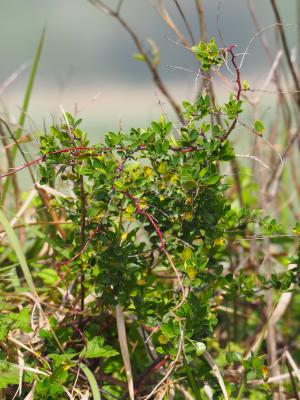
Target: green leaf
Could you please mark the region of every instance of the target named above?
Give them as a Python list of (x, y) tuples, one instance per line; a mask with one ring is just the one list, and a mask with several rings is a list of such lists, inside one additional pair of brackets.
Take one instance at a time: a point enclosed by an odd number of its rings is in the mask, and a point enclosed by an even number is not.
[(114, 349), (110, 346), (108, 345), (104, 345), (104, 341), (103, 337), (95, 336), (92, 340), (88, 342), (86, 348), (84, 348), (80, 354), (81, 359), (82, 358), (90, 358), (107, 357), (111, 357), (119, 354), (119, 352)]
[(171, 132), (170, 131), (172, 130), (172, 125), (173, 125), (171, 121), (170, 121), (166, 123), (165, 128), (167, 134)]
[(298, 221), (292, 230), (294, 232), (292, 233), (299, 234), (300, 234), (300, 224)]
[(49, 354), (48, 357), (53, 360), (54, 360), (54, 365), (57, 366), (58, 366), (67, 362), (68, 362), (73, 359), (76, 355), (75, 353), (64, 353), (62, 354)]
[(68, 373), (66, 369), (61, 365), (57, 367), (56, 367), (53, 372), (50, 378), (50, 381), (53, 382), (61, 384), (65, 383), (68, 377)]
[(31, 311), (29, 307), (25, 307), (17, 314), (18, 313), (10, 314), (12, 317), (12, 318), (14, 321), (13, 328), (17, 328), (22, 330), (23, 332), (27, 333), (31, 331), (30, 321), (30, 317)]
[(13, 324), (13, 322), (8, 316), (4, 315), (0, 315), (0, 341), (2, 341), (5, 339), (9, 332), (10, 328)]
[(144, 55), (140, 53), (134, 53), (136, 54), (132, 54), (134, 55), (132, 56), (134, 60), (138, 61), (145, 62), (146, 59)]
[(185, 178), (182, 179), (182, 183), (184, 187), (188, 189), (192, 189), (196, 187), (197, 186), (197, 182), (195, 180), (183, 177)]
[(13, 365), (11, 365), (1, 360), (0, 361), (0, 389), (4, 389), (5, 388), (9, 385), (17, 385), (19, 381), (19, 372), (18, 368)]
[(244, 91), (250, 90), (250, 86), (247, 80), (243, 80), (242, 83), (242, 87)]
[(201, 356), (205, 351), (206, 349), (206, 345), (202, 342), (196, 342), (194, 343), (196, 350), (196, 352), (197, 356)]
[(160, 134), (161, 134), (162, 131), (161, 128), (160, 124), (154, 121), (154, 122), (151, 123), (151, 125), (153, 129), (155, 132), (155, 133)]
[(65, 112), (65, 115), (68, 122), (71, 126), (74, 126), (75, 125), (75, 121), (73, 117), (69, 112)]
[(265, 130), (265, 128), (263, 122), (260, 120), (256, 120), (254, 123), (254, 128), (256, 132), (260, 135), (264, 135), (263, 134)]
[(41, 278), (46, 285), (52, 285), (56, 283), (59, 278), (59, 277), (55, 270), (50, 268), (44, 268), (43, 270), (37, 273), (37, 276)]
[(204, 180), (204, 183), (208, 185), (213, 185), (217, 183), (220, 179), (220, 176), (217, 174), (213, 175), (211, 175), (211, 176)]
[(204, 70), (208, 70), (214, 65), (218, 66), (218, 67), (222, 65), (224, 61), (220, 54), (219, 50), (217, 46), (214, 38), (211, 38), (210, 42), (206, 43), (202, 41), (201, 41), (196, 45), (191, 48), (191, 49), (195, 54), (197, 59), (201, 62), (203, 71)]

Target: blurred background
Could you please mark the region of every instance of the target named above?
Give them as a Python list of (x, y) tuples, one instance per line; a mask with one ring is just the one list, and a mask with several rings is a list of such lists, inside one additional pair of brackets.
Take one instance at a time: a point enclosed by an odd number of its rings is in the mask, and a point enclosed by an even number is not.
[[(120, 125), (125, 129), (132, 125), (143, 126), (162, 112), (159, 100), (164, 104), (165, 100), (155, 87), (146, 66), (132, 57), (136, 49), (131, 39), (115, 19), (101, 12), (86, 0), (53, 0), (49, 1), (33, 0), (10, 0), (0, 2), (0, 14), (1, 28), (0, 47), (1, 59), (0, 78), (1, 108), (7, 111), (11, 120), (17, 121), (34, 56), (43, 29), (46, 25), (46, 38), (29, 109), (29, 114), (33, 129), (41, 129), (45, 123), (58, 118), (61, 112), (60, 104), (67, 111), (73, 112), (77, 110), (83, 119), (83, 127), (90, 131), (94, 142), (102, 137), (104, 131), (117, 129)], [(195, 92), (195, 74), (182, 69), (197, 70), (193, 57), (185, 48), (175, 43), (173, 34), (157, 14), (148, 0), (125, 0), (122, 9), (122, 15), (143, 40), (151, 37), (160, 49), (161, 59), (159, 70), (170, 90), (178, 100), (194, 98)], [(214, 36), (219, 47), (224, 47), (219, 30), (226, 45), (237, 44), (239, 53), (243, 51), (256, 31), (248, 9), (246, 0), (202, 0), (205, 7), (208, 37)], [(246, 57), (241, 74), (256, 88), (267, 76), (270, 66), (262, 49), (260, 40), (256, 39), (250, 49), (250, 56)], [(297, 28), (296, 24), (297, 13), (296, 0), (278, 0), (284, 21), (290, 24), (286, 29), (293, 54), (297, 63)], [(274, 22), (274, 16), (268, 0), (254, 0), (261, 27), (266, 27)], [(185, 0), (181, 3), (190, 21), (195, 35), (199, 39), (197, 17), (192, 0)], [(172, 1), (165, 1), (170, 13), (176, 22), (182, 27), (182, 22)], [(271, 43), (276, 40), (275, 29), (271, 28), (265, 32)], [(8, 85), (11, 75), (16, 72), (19, 76)], [(112, 6), (115, 1), (108, 1)]]

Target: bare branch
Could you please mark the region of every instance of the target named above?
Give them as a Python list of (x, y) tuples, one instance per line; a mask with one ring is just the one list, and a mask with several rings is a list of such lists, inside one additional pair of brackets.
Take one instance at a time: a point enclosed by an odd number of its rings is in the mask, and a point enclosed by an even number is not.
[(163, 82), (158, 72), (156, 66), (152, 62), (145, 50), (139, 38), (136, 33), (131, 27), (118, 12), (118, 8), (116, 11), (106, 5), (100, 0), (87, 0), (92, 4), (102, 11), (116, 19), (131, 37), (137, 49), (143, 57), (148, 68), (152, 74), (152, 78), (158, 88), (167, 99), (172, 107), (177, 116), (181, 123), (184, 123), (184, 120), (181, 111), (180, 107), (172, 96), (167, 88)]
[(207, 30), (206, 26), (204, 8), (201, 0), (195, 0), (195, 3), (197, 11), (199, 24), (200, 34), (200, 40), (204, 42), (207, 42)]
[[(291, 59), (290, 52), (288, 45), (281, 18), (280, 14), (275, 0), (270, 0), (275, 16), (277, 22), (277, 26), (282, 42), (288, 65), (293, 78), (294, 84), (296, 88), (297, 91), (300, 91), (300, 86), (298, 77), (295, 69)], [(300, 96), (298, 95), (296, 96), (297, 100), (297, 104), (300, 109)]]
[(188, 41), (183, 34), (178, 28), (172, 19), (167, 10), (164, 4), (163, 0), (158, 0), (158, 4), (157, 6), (152, 2), (153, 3), (156, 10), (161, 17), (169, 28), (174, 32), (180, 43), (184, 44), (186, 47), (190, 47)]

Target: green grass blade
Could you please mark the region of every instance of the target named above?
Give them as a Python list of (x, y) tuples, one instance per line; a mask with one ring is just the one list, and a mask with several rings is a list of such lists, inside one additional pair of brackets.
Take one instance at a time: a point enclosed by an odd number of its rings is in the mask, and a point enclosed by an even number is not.
[[(39, 63), (44, 43), (46, 29), (44, 27), (35, 56), (33, 65), (31, 71), (25, 94), (22, 106), (20, 117), (18, 123), (18, 127), (15, 132), (15, 137), (17, 140), (21, 137), (25, 122), (28, 108), (32, 92), (34, 82)], [(12, 179), (6, 179), (2, 189), (2, 193), (1, 204), (3, 204), (6, 195)], [(16, 158), (17, 148), (18, 147), (14, 146), (11, 151), (11, 156), (12, 162)]]
[(62, 255), (67, 259), (71, 258), (70, 250), (65, 249), (57, 245), (54, 240), (49, 239), (49, 236), (45, 234), (35, 227), (33, 226), (28, 225), (27, 228), (27, 229), (33, 233), (41, 239), (47, 243), (55, 250)]
[(92, 391), (93, 399), (96, 400), (101, 400), (101, 397), (98, 385), (96, 380), (93, 374), (88, 367), (87, 367), (82, 363), (81, 362), (80, 367), (86, 376), (90, 385)]
[(33, 295), (37, 298), (37, 294), (30, 270), (23, 252), (19, 241), (16, 235), (9, 222), (0, 208), (0, 223), (3, 227), (5, 231), (10, 242), (11, 246), (15, 252), (17, 258), (28, 286)]
[[(43, 30), (35, 56), (34, 62), (31, 71), (24, 98), (22, 106), (21, 114), (18, 123), (18, 128), (16, 131), (15, 136), (16, 134), (16, 139), (19, 139), (22, 133), (23, 128), (25, 123), (26, 117), (27, 112), (32, 92), (34, 82), (39, 63), (44, 43), (46, 27)], [(14, 150), (13, 154), (14, 156), (16, 152), (16, 148), (15, 147)]]

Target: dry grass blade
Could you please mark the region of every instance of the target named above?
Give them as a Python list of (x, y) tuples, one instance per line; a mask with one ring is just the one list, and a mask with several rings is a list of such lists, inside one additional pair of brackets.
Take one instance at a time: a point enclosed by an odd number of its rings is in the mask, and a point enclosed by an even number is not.
[(116, 307), (116, 317), (118, 336), (121, 352), (124, 364), (127, 379), (129, 395), (131, 400), (134, 400), (134, 389), (132, 373), (131, 365), (128, 347), (126, 331), (125, 321), (123, 312), (119, 303)]
[(18, 388), (12, 400), (13, 400), (18, 397), (16, 396), (21, 396), (22, 392), (22, 386), (24, 370), (25, 363), (24, 362), (24, 358), (22, 353), (20, 349), (18, 347), (17, 351), (18, 357), (19, 375), (19, 383)]
[(81, 400), (88, 400), (89, 398), (89, 391), (88, 390), (86, 391), (85, 392), (80, 399)]
[(167, 384), (163, 386), (165, 387), (160, 388), (160, 389), (156, 395), (154, 399), (155, 400), (162, 400), (166, 394), (168, 390), (168, 385)]
[(34, 396), (36, 384), (36, 381), (34, 381), (32, 388), (25, 398), (24, 400), (34, 400)]
[[(7, 338), (9, 341), (13, 343), (17, 346), (24, 349), (25, 350), (32, 354), (44, 364), (47, 365), (50, 371), (51, 368), (49, 364), (46, 359), (45, 359), (32, 349), (10, 335)], [(24, 369), (26, 369), (25, 366)], [(47, 373), (46, 375), (48, 375)]]
[(38, 181), (35, 186), (38, 189), (40, 189), (46, 192), (50, 195), (56, 196), (64, 198), (67, 198), (68, 196), (61, 192), (50, 187), (50, 186), (43, 184), (45, 185), (41, 185)]
[(284, 355), (289, 363), (291, 367), (292, 368), (295, 375), (299, 382), (300, 382), (300, 372), (298, 367), (293, 358), (288, 350), (287, 349), (284, 353)]
[(170, 364), (167, 370), (165, 371), (164, 376), (155, 386), (151, 392), (144, 398), (144, 400), (148, 400), (151, 399), (154, 394), (158, 392), (162, 384), (167, 380), (174, 369), (176, 365), (179, 360), (180, 356), (182, 352), (183, 346), (183, 333), (181, 329), (181, 334), (179, 343), (178, 344), (178, 350), (175, 358)]
[(257, 338), (247, 353), (245, 357), (245, 358), (249, 358), (251, 354), (252, 353), (256, 354), (259, 350), (261, 344), (265, 337), (266, 336), (269, 325), (275, 325), (281, 318), (284, 314), (292, 298), (292, 292), (284, 292), (280, 297), (276, 306), (275, 304), (273, 310), (271, 313), (268, 320), (262, 329), (257, 336)]
[[(275, 383), (290, 379), (290, 373), (286, 373), (284, 374), (280, 374), (280, 375), (268, 378), (267, 382), (264, 380), (263, 379), (249, 380), (247, 383), (252, 386), (263, 385), (267, 383), (271, 383)], [(292, 376), (296, 376), (295, 371), (292, 371)], [(300, 374), (300, 370), (296, 371)]]
[[(14, 218), (10, 221), (10, 226), (13, 227), (14, 227), (17, 222), (18, 222), (19, 218), (23, 215), (27, 208), (30, 204), (33, 199), (36, 195), (37, 193), (35, 189), (32, 189), (28, 196), (26, 200), (21, 207)], [(0, 239), (2, 239), (5, 235), (5, 231), (4, 233), (0, 233)]]
[(212, 372), (215, 376), (218, 382), (223, 394), (225, 400), (229, 400), (229, 399), (224, 381), (220, 371), (214, 360), (206, 350), (203, 354), (203, 356), (212, 369)]
[(75, 400), (73, 396), (67, 388), (63, 386), (63, 388), (65, 392), (68, 396), (70, 400)]
[(179, 391), (180, 391), (186, 400), (194, 400), (194, 398), (186, 389), (183, 385), (177, 384), (176, 383), (175, 388)]

